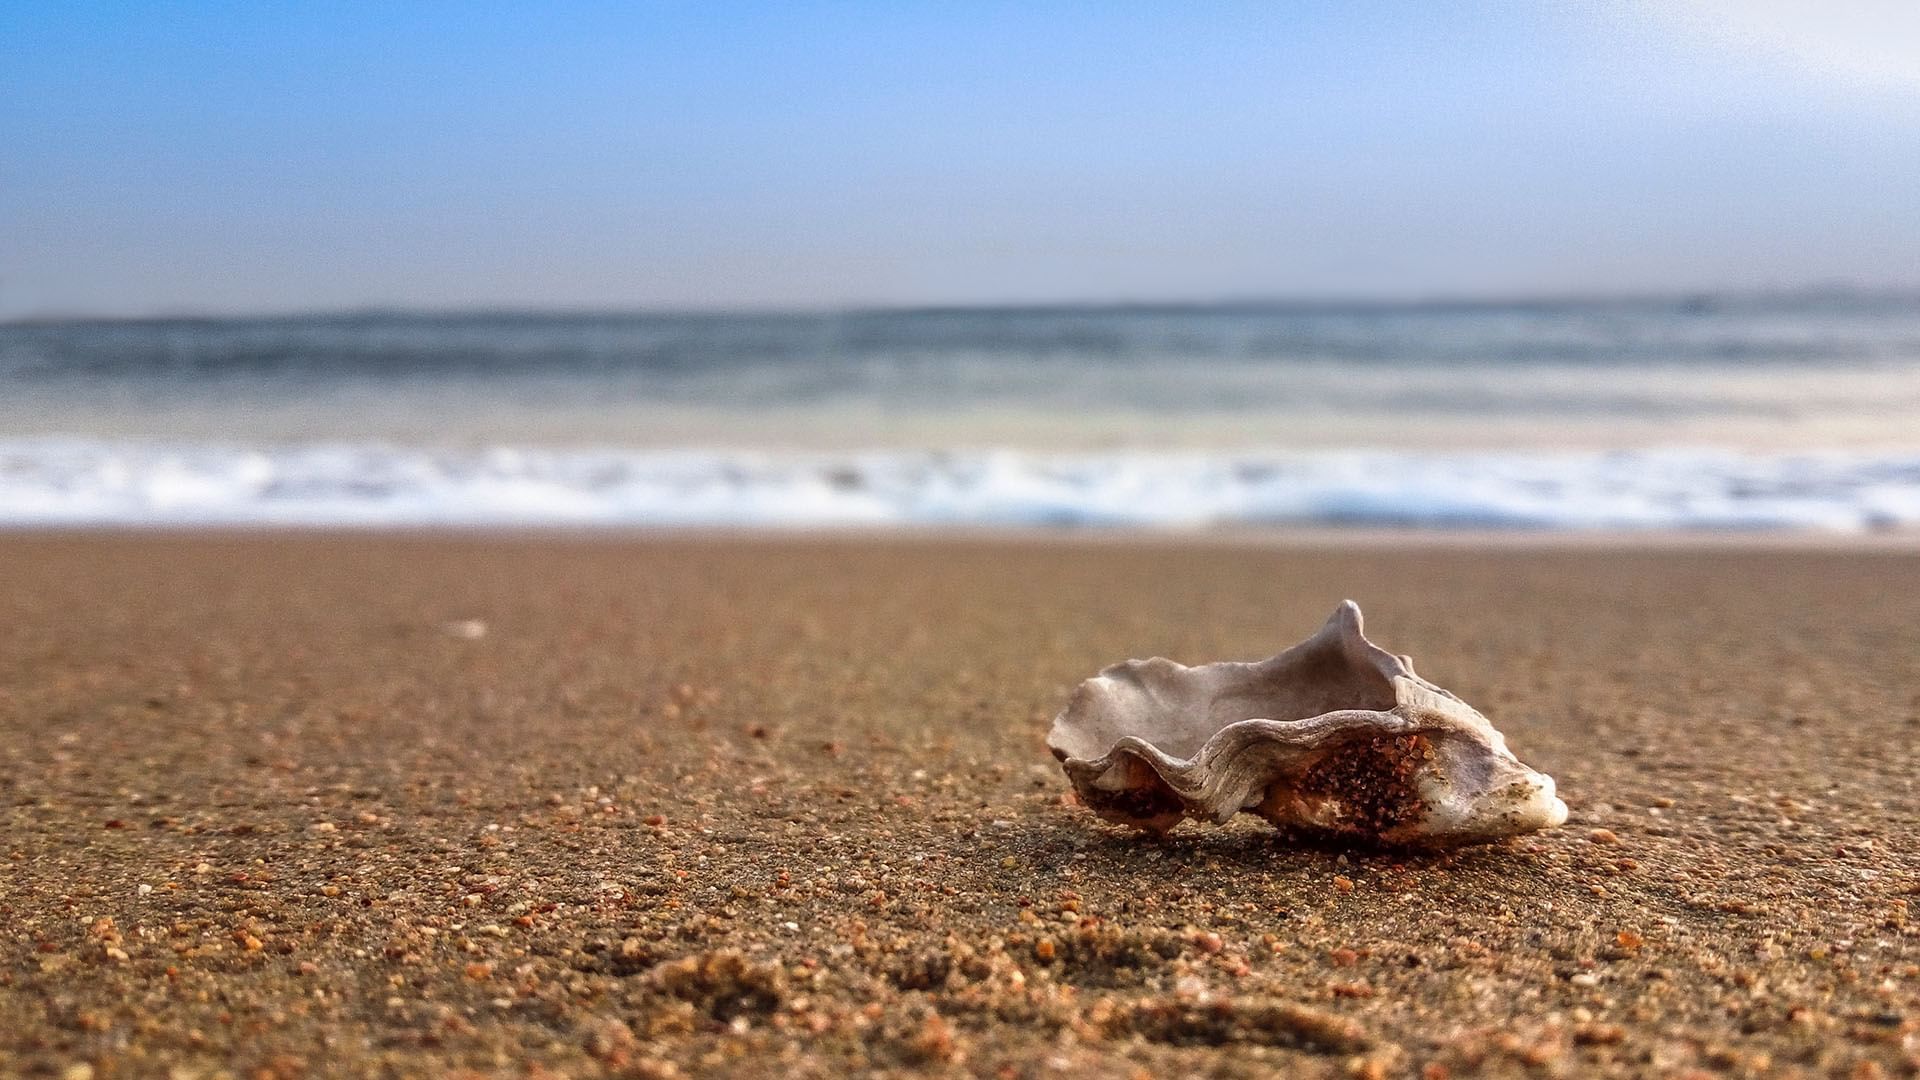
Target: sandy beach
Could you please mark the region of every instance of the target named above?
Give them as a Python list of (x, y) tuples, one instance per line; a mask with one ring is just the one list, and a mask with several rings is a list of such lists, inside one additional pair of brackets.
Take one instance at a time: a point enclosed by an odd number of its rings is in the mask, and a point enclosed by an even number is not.
[[(929, 1071), (981, 1076), (1903, 1076), (1920, 1072), (1920, 553), (1701, 546), (1088, 543), (996, 538), (116, 534), (0, 538), (0, 927), (0, 1074), (55, 1077), (548, 1076), (858, 1076)], [(1370, 636), (1487, 713), (1525, 761), (1557, 777), (1573, 818), (1556, 832), (1440, 856), (1288, 849), (1255, 819), (1151, 840), (1100, 824), (1073, 803), (1042, 742), (1049, 719), (1078, 680), (1123, 657), (1260, 658), (1309, 634), (1343, 596), (1365, 606)]]

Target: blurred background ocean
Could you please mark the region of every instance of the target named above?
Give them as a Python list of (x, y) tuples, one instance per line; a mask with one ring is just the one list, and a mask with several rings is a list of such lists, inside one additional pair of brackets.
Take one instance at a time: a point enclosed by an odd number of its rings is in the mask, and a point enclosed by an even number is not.
[(267, 319), (20, 323), (0, 329), (0, 376), (12, 390), (0, 410), (0, 520), (16, 523), (580, 524), (758, 526), (885, 525), (1338, 525), (1572, 528), (1893, 528), (1920, 524), (1920, 299), (1804, 296), (1520, 304), (958, 309), (814, 315), (372, 315)]
[(609, 5), (79, 8), (28, 0), (0, 16), (0, 525), (1148, 526), (1348, 525), (1431, 528), (1904, 530), (1920, 518), (1920, 9), (1882, 0), (1531, 4), (1037, 5)]

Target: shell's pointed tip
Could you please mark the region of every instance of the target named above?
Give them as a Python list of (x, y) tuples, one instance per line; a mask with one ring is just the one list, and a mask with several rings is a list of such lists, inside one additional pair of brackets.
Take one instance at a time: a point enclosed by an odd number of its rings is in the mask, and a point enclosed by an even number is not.
[(1327, 621), (1358, 631), (1361, 627), (1363, 622), (1363, 614), (1358, 604), (1350, 599), (1343, 599)]

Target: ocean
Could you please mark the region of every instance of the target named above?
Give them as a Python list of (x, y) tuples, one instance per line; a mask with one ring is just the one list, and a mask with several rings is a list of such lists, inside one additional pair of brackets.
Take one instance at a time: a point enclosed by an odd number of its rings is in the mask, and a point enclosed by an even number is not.
[(799, 314), (364, 314), (274, 318), (0, 323), (0, 527), (257, 525), (346, 526), (485, 525), (772, 528), (946, 526), (1203, 528), (1277, 525), (1544, 530), (1896, 530), (1920, 527), (1920, 297), (1832, 294), (1513, 304), (1325, 304), (918, 310)]

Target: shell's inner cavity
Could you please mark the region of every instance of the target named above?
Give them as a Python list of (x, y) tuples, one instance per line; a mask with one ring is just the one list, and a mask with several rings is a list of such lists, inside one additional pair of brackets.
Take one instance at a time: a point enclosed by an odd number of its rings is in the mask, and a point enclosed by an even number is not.
[(1110, 791), (1095, 789), (1081, 792), (1082, 801), (1105, 818), (1156, 833), (1163, 833), (1179, 823), (1186, 815), (1186, 802), (1168, 784), (1149, 768), (1137, 762), (1127, 762), (1128, 782), (1118, 790)]
[(1163, 783), (1158, 783), (1150, 787), (1113, 793), (1106, 798), (1104, 808), (1129, 820), (1155, 820), (1168, 815), (1181, 815), (1184, 811), (1184, 803), (1176, 793)]
[(1433, 745), (1425, 735), (1416, 734), (1382, 735), (1350, 741), (1315, 759), (1301, 772), (1272, 786), (1254, 812), (1282, 826), (1308, 821), (1325, 830), (1384, 838), (1417, 825), (1426, 809), (1415, 779), (1434, 757)]
[(1339, 710), (1389, 710), (1397, 704), (1393, 683), (1374, 669), (1354, 666), (1337, 652), (1308, 657), (1284, 669), (1267, 669), (1266, 665), (1255, 666), (1256, 678), (1223, 688), (1209, 704), (1208, 713), (1213, 730), (1247, 719), (1300, 720)]

